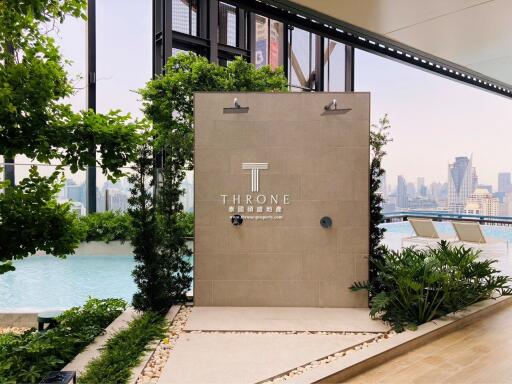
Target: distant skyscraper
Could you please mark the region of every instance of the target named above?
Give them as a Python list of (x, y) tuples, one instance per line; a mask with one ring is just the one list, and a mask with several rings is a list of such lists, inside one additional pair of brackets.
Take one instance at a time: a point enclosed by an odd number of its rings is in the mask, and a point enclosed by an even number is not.
[(466, 201), (473, 191), (473, 187), (476, 174), (472, 166), (472, 158), (464, 157), (456, 157), (454, 163), (448, 165), (448, 210), (457, 213), (462, 213), (465, 207)]
[(387, 184), (386, 175), (385, 173), (381, 176), (380, 181), (381, 182), (379, 190), (382, 195), (382, 196), (386, 201), (388, 198), (388, 191)]
[(406, 208), (408, 207), (408, 203), (407, 188), (405, 178), (401, 175), (399, 175), (397, 181), (396, 203), (397, 208)]
[(472, 188), (471, 193), (475, 191), (478, 187), (478, 177), (476, 172), (476, 168), (474, 166), (472, 169)]
[(498, 192), (509, 192), (511, 187), (511, 173), (509, 172), (500, 172), (502, 173), (498, 173)]
[(407, 191), (408, 198), (414, 198), (416, 195), (416, 188), (414, 183), (410, 182), (406, 183)]
[(512, 216), (512, 192), (508, 192), (503, 195), (505, 195), (503, 201), (502, 215), (507, 216)]
[(105, 210), (114, 211), (126, 211), (128, 208), (128, 199), (130, 195), (126, 192), (116, 188), (107, 188), (104, 190), (105, 202)]
[(424, 177), (418, 177), (417, 180), (417, 187), (416, 191), (419, 197), (427, 197), (427, 189), (425, 185), (425, 181)]

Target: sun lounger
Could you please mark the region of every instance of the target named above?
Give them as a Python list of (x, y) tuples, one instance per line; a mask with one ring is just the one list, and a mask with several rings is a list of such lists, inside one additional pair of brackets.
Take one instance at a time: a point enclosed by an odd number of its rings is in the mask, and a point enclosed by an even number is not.
[(478, 222), (461, 222), (453, 221), (452, 224), (455, 231), (460, 242), (471, 245), (476, 245), (481, 246), (481, 248), (485, 249), (485, 246), (491, 245), (502, 244), (506, 246), (506, 250), (508, 255), (508, 242), (509, 241), (505, 240), (486, 238), (483, 233), (481, 226)]
[(408, 218), (410, 219), (408, 220), (412, 227), (415, 235), (408, 237), (402, 239), (402, 248), (406, 242), (415, 244), (432, 245), (437, 243), (442, 240), (450, 241), (454, 239), (449, 239), (440, 237), (434, 225), (433, 221), (430, 219)]

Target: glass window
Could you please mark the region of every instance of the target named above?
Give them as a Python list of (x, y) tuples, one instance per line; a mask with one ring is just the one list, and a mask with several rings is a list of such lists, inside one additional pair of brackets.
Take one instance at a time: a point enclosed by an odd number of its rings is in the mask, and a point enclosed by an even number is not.
[(265, 65), (269, 65), (274, 69), (283, 65), (283, 24), (277, 21), (258, 15), (256, 15), (256, 47), (255, 64), (257, 68)]
[(345, 45), (341, 43), (328, 39), (324, 39), (324, 91), (345, 91)]
[(219, 23), (219, 37), (218, 42), (222, 44), (233, 46), (237, 46), (237, 7), (221, 2), (219, 2), (219, 13), (218, 17)]
[(268, 18), (256, 14), (256, 43), (255, 64), (257, 68), (261, 67), (268, 64), (268, 49), (269, 33)]
[[(152, 78), (152, 11), (149, 1), (130, 0), (97, 1), (97, 111), (103, 113), (113, 109), (120, 109), (122, 113), (130, 113), (133, 119), (143, 117), (141, 110), (141, 97), (136, 91), (145, 86), (146, 82)], [(109, 201), (111, 209), (125, 207), (128, 192), (127, 181), (123, 179), (114, 185), (103, 175), (101, 169), (96, 168), (96, 203), (98, 211), (106, 210)]]
[(314, 89), (314, 68), (315, 36), (311, 33), (298, 28), (292, 28), (289, 33), (289, 47), (290, 51), (289, 78), (290, 84), (292, 91), (309, 90)]
[(87, 26), (85, 21), (81, 19), (71, 17), (67, 17), (62, 24), (51, 32), (51, 36), (55, 39), (58, 46), (63, 57), (70, 61), (65, 66), (75, 90), (74, 94), (63, 101), (66, 103), (70, 103), (75, 111), (79, 111), (86, 108), (86, 71), (87, 61), (86, 42)]
[(172, 30), (192, 35), (197, 36), (197, 0), (172, 0)]

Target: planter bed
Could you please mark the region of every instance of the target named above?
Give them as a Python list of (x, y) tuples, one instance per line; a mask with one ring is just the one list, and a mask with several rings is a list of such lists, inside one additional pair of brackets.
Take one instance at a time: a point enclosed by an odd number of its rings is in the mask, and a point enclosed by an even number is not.
[(5, 334), (0, 337), (0, 377), (8, 382), (38, 383), (48, 372), (61, 369), (92, 341), (97, 336), (103, 332), (108, 325), (124, 311), (126, 304), (123, 300), (115, 299), (90, 299), (81, 307), (74, 307), (57, 317), (58, 324), (55, 328), (42, 332), (38, 332), (33, 329), (22, 334)]

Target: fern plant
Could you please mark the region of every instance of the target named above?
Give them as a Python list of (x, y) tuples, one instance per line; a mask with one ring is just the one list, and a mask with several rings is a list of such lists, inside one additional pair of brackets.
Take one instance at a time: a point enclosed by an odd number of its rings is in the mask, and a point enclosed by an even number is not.
[[(391, 324), (395, 330), (402, 331), (405, 327), (412, 328), (446, 314), (460, 310), (479, 301), (503, 295), (511, 295), (512, 291), (509, 284), (511, 280), (508, 276), (501, 275), (499, 270), (494, 268), (495, 260), (480, 260), (480, 251), (462, 246), (454, 246), (442, 240), (437, 246), (425, 249), (419, 249), (412, 247), (397, 251), (386, 250), (381, 260), (374, 260), (376, 271), (375, 278), (382, 290), (372, 297), (370, 315), (374, 318), (379, 318)], [(353, 291), (373, 289), (375, 282), (357, 282), (350, 287)]]

